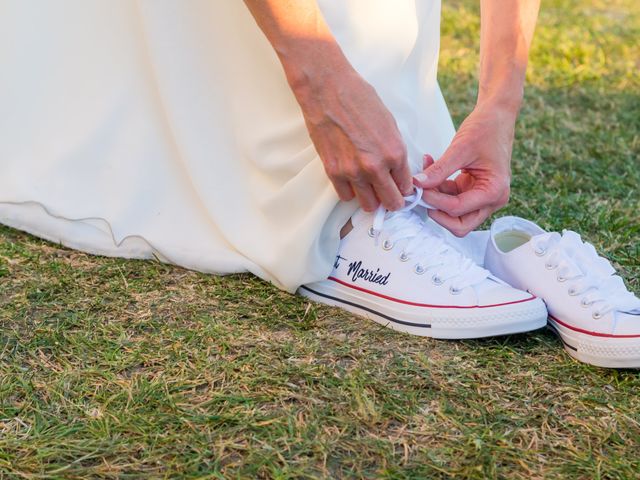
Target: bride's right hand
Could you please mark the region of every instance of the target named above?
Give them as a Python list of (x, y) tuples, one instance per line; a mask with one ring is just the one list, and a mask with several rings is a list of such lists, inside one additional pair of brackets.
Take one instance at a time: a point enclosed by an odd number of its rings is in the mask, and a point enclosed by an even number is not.
[(280, 58), (290, 85), (301, 107), (310, 136), (321, 158), (328, 176), (341, 199), (347, 201), (356, 197), (364, 210), (373, 211), (382, 203), (388, 210), (396, 210), (404, 205), (403, 195), (409, 195), (413, 189), (405, 146), (394, 119), (373, 88), (355, 71), (346, 58), (325, 21), (316, 0), (244, 0), (247, 6)]
[(389, 210), (396, 210), (404, 206), (403, 196), (411, 193), (413, 186), (407, 158), (406, 148), (394, 118), (382, 102), (374, 88), (369, 84), (349, 65), (343, 64), (337, 68), (327, 66), (294, 76), (288, 75), (293, 91), (301, 106), (310, 136), (323, 163), (326, 172), (341, 200), (348, 201), (356, 197), (361, 207), (366, 211), (373, 211), (381, 204)]

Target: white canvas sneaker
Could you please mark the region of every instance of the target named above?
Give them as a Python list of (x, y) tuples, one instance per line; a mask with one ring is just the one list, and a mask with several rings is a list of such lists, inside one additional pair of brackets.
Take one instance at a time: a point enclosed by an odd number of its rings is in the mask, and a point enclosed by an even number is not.
[(503, 217), (493, 223), (485, 258), (485, 266), (494, 274), (514, 287), (529, 291), (545, 301), (549, 312), (549, 326), (558, 333), (570, 355), (579, 360), (596, 366), (613, 367), (640, 368), (640, 299), (628, 291), (624, 283), (607, 260), (599, 256), (591, 244), (583, 242), (577, 233), (565, 230), (562, 234), (546, 232), (534, 223), (517, 217)]
[(454, 248), (431, 221), (424, 221), (414, 207), (429, 207), (421, 201), (422, 192), (419, 188), (413, 196), (406, 197), (408, 204), (401, 211), (389, 212), (381, 208), (373, 215), (360, 210), (352, 217), (353, 230), (342, 239), (332, 273), (327, 280), (301, 286), (298, 292), (316, 301), (342, 308), (397, 330), (417, 335), (446, 339), (476, 338), (517, 333), (538, 329), (546, 325), (547, 312), (543, 302), (531, 294), (509, 287)]

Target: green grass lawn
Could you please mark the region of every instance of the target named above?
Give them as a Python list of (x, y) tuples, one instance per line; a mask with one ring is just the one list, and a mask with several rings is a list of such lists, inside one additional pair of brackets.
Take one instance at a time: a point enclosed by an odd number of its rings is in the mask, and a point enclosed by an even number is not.
[[(152, 262), (99, 258), (78, 253), (0, 226), (0, 478), (171, 477), (248, 478), (443, 478), (640, 478), (640, 372), (607, 370), (573, 362), (564, 352), (558, 339), (547, 331), (490, 340), (457, 342), (429, 340), (400, 334), (335, 309), (316, 306), (247, 275), (218, 278)], [(524, 216), (552, 229), (570, 228), (581, 232), (621, 269), (631, 288), (640, 293), (640, 47), (640, 3), (636, 0), (545, 0), (533, 52), (525, 103), (519, 123), (514, 153), (512, 202), (503, 212)], [(479, 20), (477, 1), (445, 0), (440, 80), (455, 120), (459, 123), (474, 105)]]

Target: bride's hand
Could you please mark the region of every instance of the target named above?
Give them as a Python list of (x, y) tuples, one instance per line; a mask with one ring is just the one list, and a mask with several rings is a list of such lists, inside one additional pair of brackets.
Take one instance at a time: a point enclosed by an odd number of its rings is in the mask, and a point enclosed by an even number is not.
[[(510, 167), (515, 121), (515, 114), (510, 110), (503, 110), (498, 107), (487, 105), (479, 105), (463, 122), (449, 147), (440, 159), (426, 168), (423, 173), (416, 176), (416, 182), (425, 189), (423, 199), (438, 210), (429, 210), (429, 216), (457, 236), (463, 236), (472, 231), (494, 212), (504, 206), (509, 200), (511, 171)], [(457, 170), (462, 172), (453, 180), (446, 179)]]
[(373, 211), (382, 203), (387, 209), (396, 210), (405, 205), (402, 196), (412, 193), (412, 183), (405, 146), (393, 117), (384, 105), (373, 88), (353, 68), (338, 45), (324, 18), (316, 0), (245, 0), (246, 4), (278, 55), (292, 90), (301, 107), (310, 136), (323, 163), (327, 174), (341, 199), (347, 201), (356, 197), (364, 210)]
[(337, 68), (321, 68), (315, 72), (289, 81), (301, 107), (310, 136), (320, 156), (327, 174), (340, 198), (346, 202), (356, 197), (364, 211), (373, 211), (381, 204), (389, 210), (396, 210), (404, 206), (403, 196), (412, 193), (412, 181), (407, 159), (406, 148), (393, 117), (383, 104), (373, 87), (369, 84), (349, 65), (343, 63)]

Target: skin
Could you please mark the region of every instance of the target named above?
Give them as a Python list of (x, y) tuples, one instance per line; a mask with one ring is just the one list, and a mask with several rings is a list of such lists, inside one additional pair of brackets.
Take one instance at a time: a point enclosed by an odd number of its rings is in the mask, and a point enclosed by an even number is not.
[[(481, 34), (479, 92), (475, 108), (462, 124), (446, 152), (435, 164), (431, 161), (423, 173), (416, 176), (416, 183), (426, 189), (422, 198), (439, 210), (429, 212), (430, 217), (458, 236), (463, 236), (473, 230), (494, 212), (504, 206), (509, 200), (511, 171), (510, 167), (515, 123), (522, 100), (527, 60), (541, 0), (511, 0), (505, 1), (481, 0)], [(457, 170), (462, 172), (453, 180), (446, 179)]]
[(404, 205), (403, 195), (411, 194), (412, 184), (405, 146), (393, 116), (383, 104), (373, 87), (360, 76), (347, 60), (330, 31), (315, 0), (244, 0), (246, 4), (278, 55), (292, 90), (302, 110), (310, 136), (323, 162), (326, 172), (341, 200), (348, 201), (356, 197), (364, 211), (374, 211), (381, 202), (387, 209), (396, 210)]
[[(340, 199), (348, 202), (356, 197), (364, 211), (373, 211), (381, 204), (391, 211), (404, 206), (403, 196), (412, 192), (412, 181), (425, 188), (424, 199), (439, 210), (428, 212), (432, 218), (460, 237), (475, 228), (493, 212), (506, 204), (509, 197), (510, 167), (515, 121), (522, 101), (525, 70), (540, 0), (480, 0), (482, 14), (479, 93), (475, 108), (462, 124), (445, 154), (435, 164), (429, 154), (424, 157), (424, 171), (412, 180), (408, 166), (406, 148), (393, 117), (372, 87), (351, 66), (330, 31), (315, 0), (244, 0), (247, 6), (279, 57), (291, 88), (301, 108), (311, 138)], [(447, 180), (457, 170), (463, 172), (454, 180)]]

